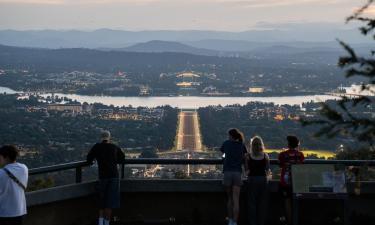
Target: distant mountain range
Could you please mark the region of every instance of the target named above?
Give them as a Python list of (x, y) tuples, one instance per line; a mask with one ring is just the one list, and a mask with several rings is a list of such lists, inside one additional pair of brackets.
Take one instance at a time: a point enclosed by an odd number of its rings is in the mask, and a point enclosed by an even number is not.
[[(177, 42), (163, 41), (152, 41), (136, 44), (125, 48), (105, 49), (108, 50), (117, 51), (134, 52), (157, 53), (173, 52), (176, 53), (184, 53), (196, 55), (210, 56), (231, 57), (254, 58), (274, 58), (280, 56), (294, 57), (296, 59), (301, 56), (312, 55), (323, 57), (329, 56), (336, 60), (337, 58), (345, 53), (342, 47), (337, 43), (323, 43), (322, 46), (312, 43), (275, 43), (273, 46), (270, 42), (268, 45), (262, 44), (257, 45), (254, 43), (251, 48), (237, 51), (223, 50), (217, 50), (202, 48), (198, 48)], [(357, 53), (368, 53), (369, 46), (365, 45), (359, 45), (355, 45)], [(235, 41), (231, 41), (231, 43), (236, 43)], [(227, 40), (222, 42), (228, 42)]]
[(252, 61), (247, 59), (235, 58), (229, 58), (210, 56), (196, 55), (177, 52), (166, 52), (160, 53), (138, 52), (112, 51), (108, 51), (79, 48), (56, 49), (34, 48), (16, 47), (0, 45), (0, 68), (16, 68), (20, 67), (38, 71), (51, 72), (79, 70), (85, 70), (103, 72), (123, 70), (130, 71), (144, 71), (147, 65), (153, 70), (156, 68), (165, 68), (169, 65), (175, 65), (178, 67), (184, 67), (188, 64), (197, 64), (208, 63), (206, 64), (250, 65)]
[(192, 54), (196, 55), (200, 55), (215, 56), (220, 55), (219, 51), (201, 48), (197, 48), (184, 44), (178, 42), (164, 41), (154, 40), (148, 42), (140, 43), (124, 48), (114, 49), (117, 50), (131, 52), (151, 52), (155, 53), (170, 52), (176, 52)]
[[(294, 47), (339, 47), (334, 38), (339, 38), (350, 43), (361, 43), (365, 41), (359, 33), (357, 29), (331, 29), (311, 30), (307, 28), (305, 29), (287, 29), (279, 30), (275, 29), (267, 30), (253, 30), (241, 32), (207, 31), (184, 30), (182, 31), (129, 31), (105, 29), (90, 31), (69, 30), (65, 31), (57, 30), (38, 30), (32, 31), (0, 30), (0, 44), (15, 46), (31, 47), (52, 48), (125, 48), (137, 44), (156, 40), (173, 42), (177, 42), (200, 49), (208, 49), (218, 51), (249, 51), (255, 48), (262, 47), (268, 47), (274, 45), (284, 45)], [(177, 48), (184, 48), (180, 46)]]
[(7, 68), (27, 68), (34, 70), (49, 72), (77, 70), (102, 71), (103, 72), (123, 70), (130, 71), (135, 71), (144, 70), (146, 65), (153, 68), (166, 68), (170, 65), (180, 68), (184, 68), (188, 65), (204, 64), (231, 65), (250, 67), (257, 67), (259, 63), (266, 64), (271, 64), (274, 66), (287, 65), (293, 62), (297, 62), (321, 64), (336, 64), (339, 56), (344, 54), (342, 50), (326, 48), (300, 48), (284, 46), (275, 46), (258, 48), (248, 52), (242, 52), (238, 53), (215, 51), (207, 49), (201, 49), (175, 42), (157, 41), (151, 41), (144, 43), (135, 45), (125, 48), (112, 50), (108, 49), (104, 50), (81, 48), (48, 49), (44, 48), (16, 47), (0, 45), (0, 67)]

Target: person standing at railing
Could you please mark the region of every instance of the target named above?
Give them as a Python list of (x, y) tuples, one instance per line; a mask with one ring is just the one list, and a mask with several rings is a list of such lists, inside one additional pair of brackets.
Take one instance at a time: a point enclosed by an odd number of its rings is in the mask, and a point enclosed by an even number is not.
[(28, 178), (28, 168), (23, 164), (16, 162), (18, 155), (18, 149), (14, 146), (10, 145), (6, 145), (0, 148), (0, 167), (3, 167), (0, 170), (0, 225), (21, 225), (23, 221), (23, 217), (27, 214), (25, 192), (27, 186)]
[(244, 144), (244, 137), (242, 133), (237, 129), (230, 129), (228, 132), (229, 139), (225, 141), (222, 145), (220, 149), (223, 154), (224, 161), (223, 164), (223, 171), (224, 175), (223, 180), (223, 184), (226, 190), (227, 195), (228, 199), (227, 205), (228, 215), (228, 225), (236, 225), (239, 217), (239, 201), (240, 191), (242, 183), (242, 168), (247, 150)]
[(117, 164), (125, 162), (125, 156), (121, 149), (117, 145), (110, 143), (111, 136), (109, 131), (103, 131), (101, 135), (102, 142), (95, 144), (87, 155), (87, 159), (88, 163), (92, 164), (96, 160), (98, 165), (99, 179), (98, 191), (99, 193), (99, 216), (98, 225), (109, 225), (112, 215), (112, 209), (120, 208), (120, 182)]
[[(300, 143), (299, 139), (295, 136), (287, 136), (288, 148), (287, 150), (280, 153), (278, 158), (279, 160), (279, 164), (281, 169), (280, 182), (280, 191), (284, 200), (285, 204), (285, 208), (286, 218), (287, 223), (290, 224), (292, 223), (292, 182), (291, 166), (294, 164), (300, 164), (304, 163), (305, 158), (303, 153), (299, 149)], [(283, 217), (282, 220), (285, 220)]]
[(268, 154), (264, 152), (265, 149), (263, 141), (259, 136), (256, 136), (251, 139), (250, 144), (250, 153), (247, 154), (245, 167), (246, 169), (246, 173), (248, 176), (248, 219), (250, 225), (263, 225), (265, 224), (268, 199), (268, 178), (271, 174), (270, 167), (270, 160)]

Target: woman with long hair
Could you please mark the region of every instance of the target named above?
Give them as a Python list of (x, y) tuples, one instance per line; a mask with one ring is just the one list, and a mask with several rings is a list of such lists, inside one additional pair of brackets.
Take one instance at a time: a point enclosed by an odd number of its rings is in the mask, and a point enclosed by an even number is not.
[(244, 137), (242, 133), (237, 129), (233, 128), (228, 131), (228, 139), (222, 145), (220, 150), (223, 154), (224, 161), (223, 162), (223, 171), (224, 175), (223, 182), (228, 198), (227, 206), (228, 214), (228, 225), (237, 225), (238, 218), (239, 214), (239, 201), (240, 191), (242, 183), (242, 166), (244, 161), (245, 155), (247, 152), (246, 147), (243, 142), (244, 142)]
[(270, 160), (268, 154), (264, 152), (265, 148), (262, 138), (258, 136), (254, 136), (250, 141), (250, 153), (246, 157), (246, 164), (245, 166), (248, 177), (249, 188), (248, 189), (248, 214), (249, 218), (248, 218), (250, 225), (265, 225), (268, 196), (268, 177), (270, 174)]

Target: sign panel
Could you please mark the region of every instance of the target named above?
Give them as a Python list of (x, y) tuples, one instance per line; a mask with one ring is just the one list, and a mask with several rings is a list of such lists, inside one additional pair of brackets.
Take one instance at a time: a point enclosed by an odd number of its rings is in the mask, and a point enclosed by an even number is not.
[(346, 186), (345, 175), (344, 171), (335, 171), (335, 165), (330, 165), (299, 164), (297, 165), (292, 165), (292, 170), (293, 192), (296, 193), (346, 193)]

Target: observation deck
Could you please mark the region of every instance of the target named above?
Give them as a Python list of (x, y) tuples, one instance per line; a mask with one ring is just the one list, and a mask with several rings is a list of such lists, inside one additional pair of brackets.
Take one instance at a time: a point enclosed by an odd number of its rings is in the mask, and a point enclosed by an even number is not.
[[(125, 176), (125, 165), (120, 165), (121, 183), (121, 209), (115, 210), (114, 215), (120, 219), (122, 224), (201, 224), (218, 225), (225, 224), (226, 208), (226, 195), (219, 179), (131, 179)], [(30, 192), (26, 193), (28, 209), (28, 214), (25, 219), (25, 225), (67, 225), (80, 224), (85, 225), (96, 224), (97, 213), (96, 200), (96, 181), (86, 181), (82, 175), (89, 166), (85, 161), (31, 169), (29, 173), (31, 177), (64, 171), (74, 171), (75, 177), (75, 183)], [(349, 224), (364, 224), (368, 225), (375, 224), (375, 182), (371, 181), (348, 182), (348, 201), (346, 213), (349, 219)], [(343, 224), (340, 218), (341, 203), (337, 200), (328, 200), (319, 197), (300, 202), (299, 219), (299, 224), (303, 225), (324, 224)], [(126, 159), (126, 165), (202, 165), (221, 166), (222, 160), (218, 159)], [(278, 191), (278, 182), (274, 180), (270, 182), (270, 194), (267, 224), (280, 224), (279, 219), (282, 214), (283, 203)], [(347, 166), (371, 167), (375, 166), (375, 160), (359, 161), (331, 160), (306, 160), (306, 164), (333, 164)], [(246, 224), (246, 183), (242, 189), (241, 200), (240, 224)], [(277, 167), (277, 161), (272, 159), (271, 164)]]

